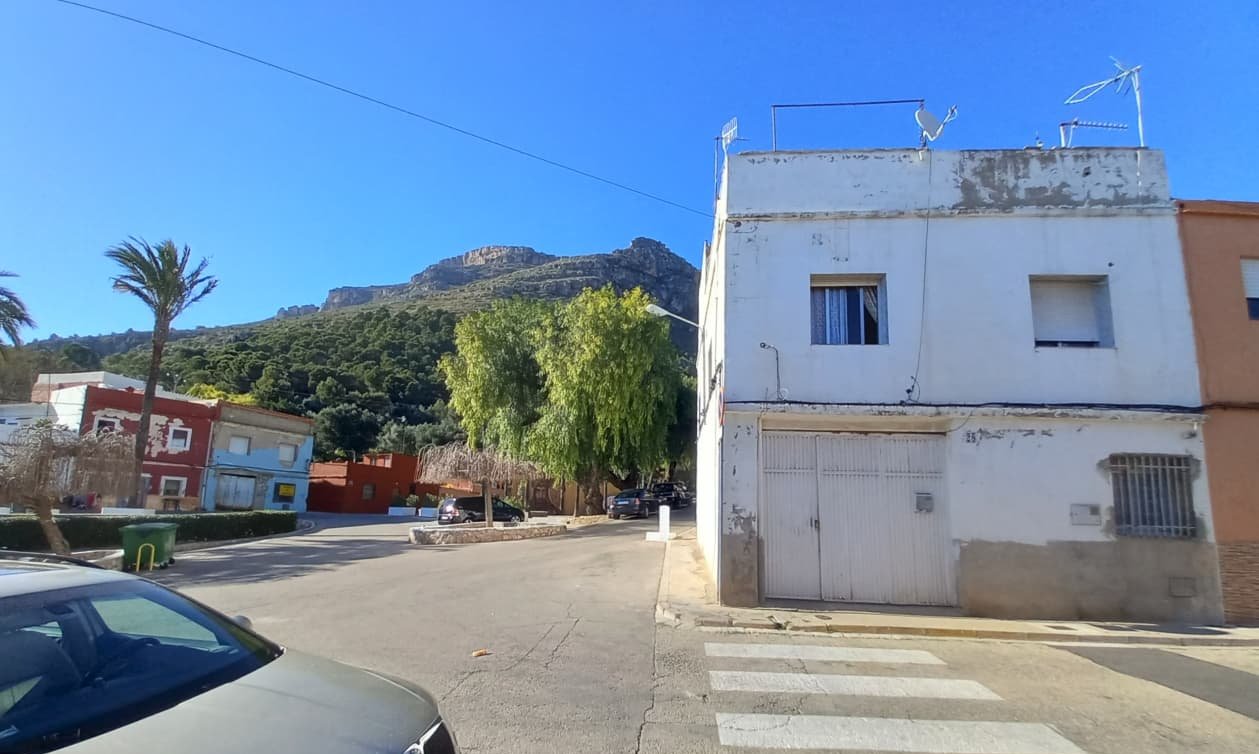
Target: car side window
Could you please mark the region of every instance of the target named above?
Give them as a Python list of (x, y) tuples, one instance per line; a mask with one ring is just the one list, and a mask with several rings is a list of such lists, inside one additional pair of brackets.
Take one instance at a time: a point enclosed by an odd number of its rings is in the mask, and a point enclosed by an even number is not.
[(181, 644), (219, 644), (218, 639), (210, 630), (159, 604), (139, 596), (126, 595), (94, 598), (90, 601), (108, 630), (130, 636), (155, 638), (164, 643)]

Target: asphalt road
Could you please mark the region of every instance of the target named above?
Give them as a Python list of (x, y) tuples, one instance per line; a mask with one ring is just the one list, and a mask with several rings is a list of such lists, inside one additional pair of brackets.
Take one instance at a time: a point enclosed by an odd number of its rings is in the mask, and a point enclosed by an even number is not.
[(353, 518), (308, 534), (188, 554), (159, 578), (224, 611), (249, 615), (259, 630), (286, 645), (417, 680), (435, 693), (467, 752), (611, 752), (741, 754), (752, 751), (951, 752), (985, 754), (1107, 754), (1259, 751), (1259, 651), (1252, 649), (1181, 649), (1057, 646), (1023, 642), (858, 638), (657, 628), (653, 613), (663, 545), (642, 541), (655, 522), (607, 522), (557, 538), (457, 547), (412, 547), (403, 540), (405, 525)]
[[(323, 528), (313, 533), (184, 554), (157, 579), (229, 614), (246, 614), (260, 632), (287, 646), (415, 680), (435, 695), (466, 752), (634, 752), (653, 685), (654, 607), (664, 545), (643, 540), (656, 521), (612, 521), (579, 529), (563, 537), (463, 546), (412, 546), (405, 541), (406, 524), (380, 524), (378, 519), (350, 519), (351, 525)], [(491, 654), (472, 657), (481, 648)]]

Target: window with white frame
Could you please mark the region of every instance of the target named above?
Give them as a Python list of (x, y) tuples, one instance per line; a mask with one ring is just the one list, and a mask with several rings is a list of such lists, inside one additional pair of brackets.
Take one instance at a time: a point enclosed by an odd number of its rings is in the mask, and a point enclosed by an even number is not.
[(1253, 320), (1259, 320), (1259, 259), (1244, 259), (1241, 261), (1242, 267), (1242, 276), (1249, 318)]
[(1108, 281), (1107, 276), (1031, 276), (1029, 280), (1035, 347), (1061, 347), (1106, 348), (1114, 346), (1114, 340)]
[(99, 417), (94, 420), (93, 430), (96, 432), (115, 432), (119, 431), (121, 427), (121, 423), (119, 419), (110, 417)]
[(1122, 536), (1175, 538), (1194, 538), (1198, 532), (1192, 497), (1192, 487), (1195, 460), (1190, 456), (1155, 454), (1114, 454), (1108, 458), (1114, 505), (1115, 533)]
[(286, 464), (292, 464), (296, 461), (297, 451), (297, 445), (286, 443), (278, 443), (278, 458), (281, 463)]
[(888, 343), (885, 277), (879, 276), (827, 275), (811, 275), (810, 288), (811, 328), (811, 343), (815, 345), (875, 345)]
[(186, 427), (171, 427), (168, 434), (167, 448), (171, 451), (182, 451), (190, 448), (192, 436), (192, 430)]
[(161, 497), (183, 497), (186, 491), (187, 479), (183, 477), (162, 476), (161, 481)]
[(228, 449), (230, 453), (238, 455), (249, 455), (251, 448), (251, 438), (244, 436), (231, 436), (229, 440), (229, 445)]

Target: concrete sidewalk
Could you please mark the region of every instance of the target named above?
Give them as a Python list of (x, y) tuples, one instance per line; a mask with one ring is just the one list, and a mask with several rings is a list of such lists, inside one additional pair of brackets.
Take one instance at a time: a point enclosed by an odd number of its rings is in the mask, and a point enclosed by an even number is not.
[(778, 606), (754, 608), (735, 608), (718, 605), (696, 539), (694, 527), (679, 529), (676, 537), (667, 543), (657, 600), (657, 622), (664, 625), (709, 628), (733, 628), (845, 634), (867, 634), (1049, 642), (1075, 642), (1195, 646), (1259, 646), (1259, 628), (1235, 628), (1138, 624), (1121, 622), (1033, 621), (964, 617), (959, 615), (914, 613), (912, 608), (904, 608), (905, 612), (849, 610), (827, 610), (832, 604), (808, 603), (803, 606)]

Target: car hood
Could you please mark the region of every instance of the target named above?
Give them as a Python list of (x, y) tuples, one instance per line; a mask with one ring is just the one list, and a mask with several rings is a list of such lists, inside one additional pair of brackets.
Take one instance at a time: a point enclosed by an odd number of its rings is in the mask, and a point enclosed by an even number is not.
[(58, 751), (76, 754), (96, 754), (161, 750), (189, 754), (256, 751), (271, 754), (308, 754), (313, 751), (333, 751), (343, 754), (400, 754), (439, 718), (435, 701), (417, 685), (291, 650), (256, 671), (147, 718)]

